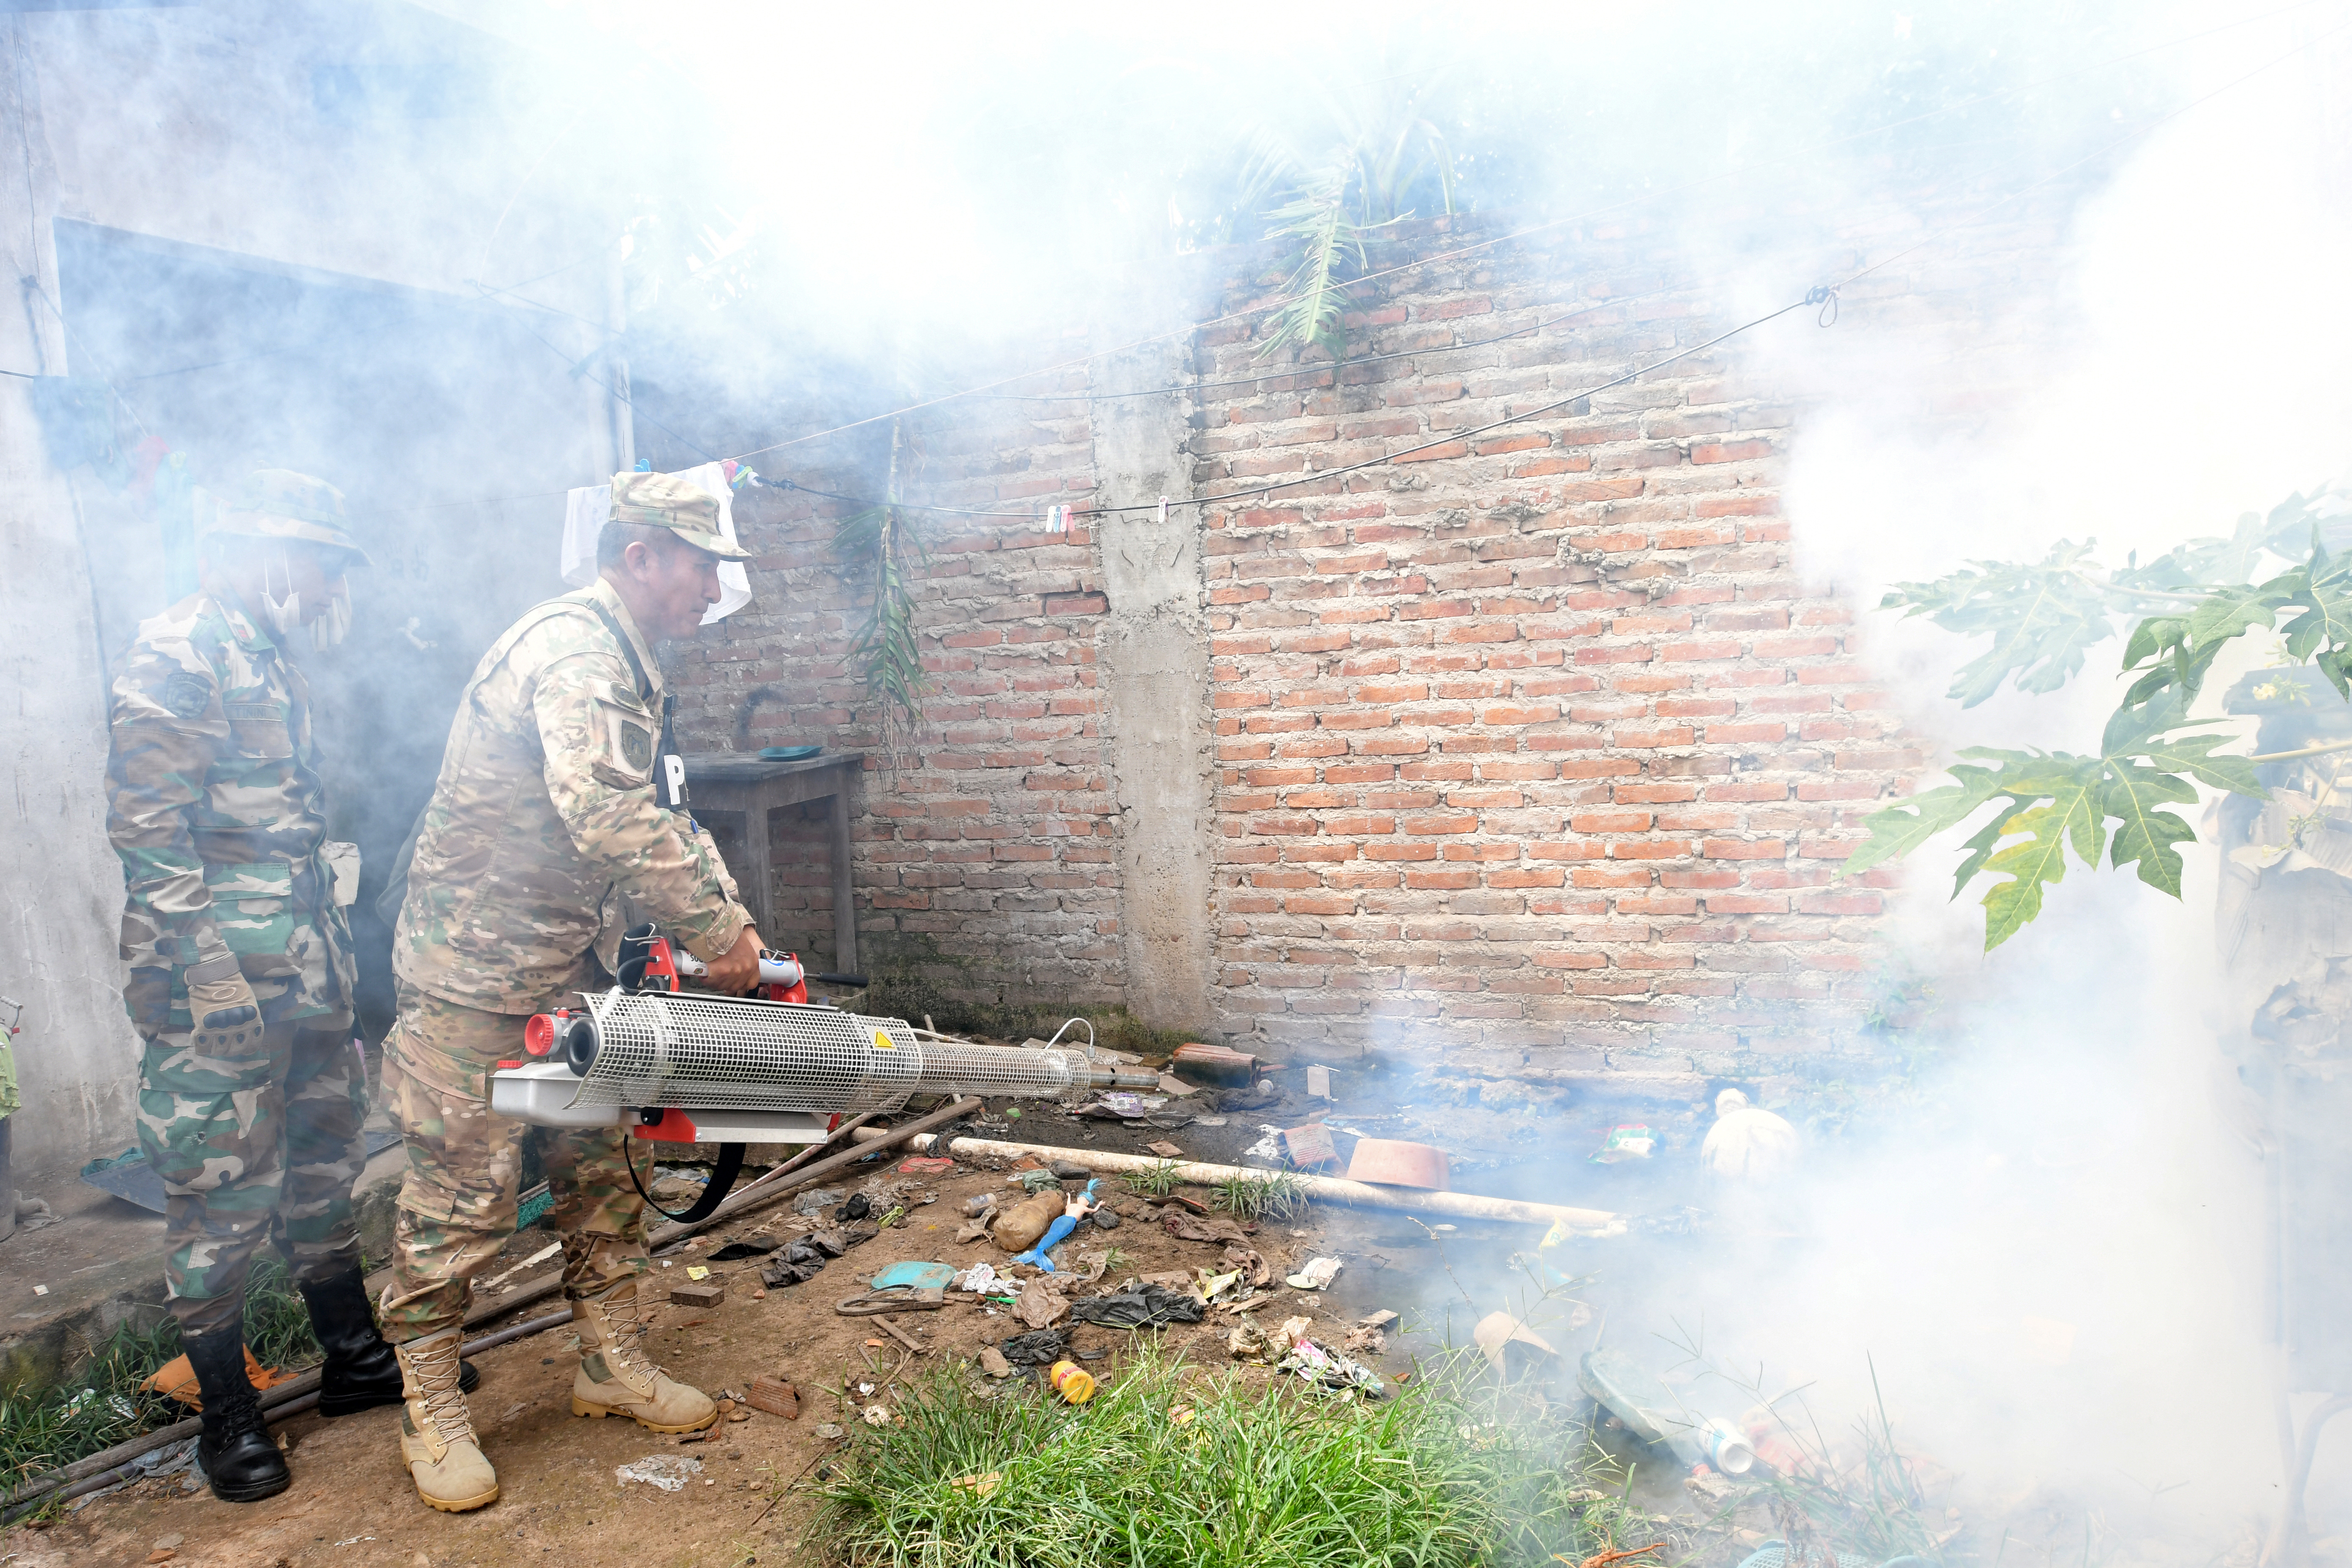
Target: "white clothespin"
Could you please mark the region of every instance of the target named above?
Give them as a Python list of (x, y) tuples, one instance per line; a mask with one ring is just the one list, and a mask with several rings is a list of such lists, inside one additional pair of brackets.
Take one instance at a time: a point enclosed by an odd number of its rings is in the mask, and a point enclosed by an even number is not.
[(1169, 498), (1164, 494), (1159, 499), (1158, 516), (1158, 521), (1164, 524), (1168, 520), (1169, 507)]

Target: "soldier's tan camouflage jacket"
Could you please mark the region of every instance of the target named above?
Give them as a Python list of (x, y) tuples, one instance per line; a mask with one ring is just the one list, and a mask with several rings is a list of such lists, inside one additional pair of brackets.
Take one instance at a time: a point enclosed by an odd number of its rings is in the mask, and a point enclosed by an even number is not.
[(109, 836), (124, 867), (127, 894), (120, 951), (131, 967), (125, 1003), (144, 1035), (188, 1027), (182, 971), (234, 954), (269, 1022), (344, 1014), (353, 992), (352, 950), (344, 914), (331, 901), (331, 879), (319, 856), (326, 829), (322, 787), (316, 770), (307, 682), (299, 665), (233, 600), (200, 592), (142, 624), (112, 684), (109, 775)]
[(602, 581), (529, 610), (485, 653), (458, 704), (436, 789), (420, 826), (394, 941), (394, 969), (404, 981), (446, 1000), (492, 1012), (529, 1012), (586, 983), (586, 955), (619, 900), (705, 960), (723, 953), (751, 920), (709, 835), (657, 804), (654, 786), (661, 674), (620, 597)]

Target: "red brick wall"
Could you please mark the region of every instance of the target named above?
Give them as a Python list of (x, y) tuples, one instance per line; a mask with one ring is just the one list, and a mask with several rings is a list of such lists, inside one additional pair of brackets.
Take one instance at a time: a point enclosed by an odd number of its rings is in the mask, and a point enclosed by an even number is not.
[[(1743, 1042), (1803, 1044), (1850, 1027), (1871, 968), (1875, 889), (1829, 885), (1853, 810), (1895, 789), (1918, 761), (1856, 657), (1849, 606), (1808, 594), (1792, 571), (1780, 484), (1792, 408), (1735, 376), (1739, 353), (1728, 345), (1541, 418), (1208, 515), (1220, 757), (1219, 978), (1230, 1026), (1297, 1049), (1389, 1044), (1483, 1078), (1727, 1070)], [(1680, 292), (1618, 304), (1492, 347), (1349, 369), (1339, 384), (1205, 404), (1195, 482), (1209, 493), (1431, 442), (1606, 382), (1721, 331), (1703, 300)], [(1659, 283), (1633, 266), (1521, 252), (1454, 265), (1380, 301), (1357, 330), (1382, 351), (1491, 338)], [(1256, 345), (1234, 327), (1203, 336), (1203, 379), (1247, 375)]]
[[(753, 552), (754, 603), (674, 657), (682, 733), (690, 748), (740, 749), (806, 742), (870, 753), (854, 830), (862, 948), (868, 952), (970, 959), (970, 967), (937, 966), (940, 979), (981, 996), (1111, 1002), (1121, 999), (1111, 820), (1099, 728), (1093, 626), (1103, 607), (1093, 540), (1084, 529), (1052, 534), (1034, 520), (926, 516), (919, 522), (931, 556), (917, 594), (925, 661), (936, 679), (926, 741), (894, 777), (881, 771), (879, 734), (845, 658), (870, 602), (863, 564), (845, 563), (831, 546), (839, 517), (857, 509), (786, 490), (756, 489), (737, 501), (738, 534)], [(981, 510), (1082, 501), (1090, 487), (1090, 443), (1083, 406), (990, 402), (907, 426), (904, 492), (937, 505)], [(813, 806), (796, 825), (777, 818), (777, 941), (830, 955), (832, 918), (822, 815)], [(786, 469), (808, 486), (852, 494), (880, 493), (885, 468), (873, 457), (863, 464)]]
[[(1201, 507), (1218, 757), (1213, 1016), (1201, 1024), (1283, 1053), (1328, 1059), (1375, 1047), (1421, 1058), (1464, 1094), (1502, 1098), (1596, 1074), (1686, 1089), (1699, 1075), (1765, 1072), (1789, 1054), (1844, 1050), (1874, 985), (1884, 878), (1832, 885), (1857, 817), (1914, 776), (1923, 758), (1870, 673), (1851, 605), (1810, 590), (1794, 569), (1781, 485), (1799, 409), (1756, 339), (1740, 339), (1504, 431), (1445, 439), (1698, 345), (1734, 323), (1727, 300), (1661, 243), (1570, 237), (1498, 247), (1382, 281), (1350, 326), (1350, 352), (1417, 356), (1194, 395), (1190, 459)], [(1118, 521), (1054, 536), (1030, 521), (936, 518), (921, 611), (937, 732), (891, 790), (869, 773), (858, 833), (862, 931), (971, 962), (949, 976), (976, 992), (1089, 1002), (1121, 999), (1113, 800), (1100, 731), (1098, 549), (1117, 545)], [(765, 684), (782, 693), (746, 736), (870, 745), (840, 662), (857, 602), (826, 550), (831, 521), (798, 499), (754, 500), (740, 514), (762, 596), (681, 673), (699, 730), (717, 739), (742, 692)], [(978, 508), (1084, 502), (1094, 480), (1084, 404), (954, 403), (908, 418), (910, 498)], [(1997, 368), (2017, 321), (1983, 302), (2055, 254), (2052, 222), (1978, 244), (1966, 265), (1933, 256), (1876, 276), (1841, 302), (1851, 332), (1906, 334), (1950, 359), (1934, 402), (1962, 408)], [(1255, 321), (1195, 334), (1199, 382), (1257, 374)], [(1428, 442), (1444, 443), (1411, 459), (1225, 505), (1212, 498)], [(822, 876), (783, 873), (786, 896), (822, 931)], [(786, 472), (866, 493), (880, 483), (873, 463), (860, 472)], [(1591, 312), (1479, 349), (1437, 353), (1588, 307)], [(1427, 254), (1463, 243), (1441, 223), (1412, 238)], [(1031, 363), (1067, 358), (1067, 342), (1038, 344)], [(1256, 297), (1237, 282), (1224, 310)]]

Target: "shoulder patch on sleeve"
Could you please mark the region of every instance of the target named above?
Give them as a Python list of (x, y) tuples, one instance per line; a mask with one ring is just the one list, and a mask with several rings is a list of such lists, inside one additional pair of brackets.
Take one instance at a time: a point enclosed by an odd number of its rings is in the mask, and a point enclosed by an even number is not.
[(161, 696), (163, 706), (175, 716), (184, 720), (192, 720), (201, 716), (210, 706), (212, 695), (211, 687), (203, 678), (192, 672), (183, 670), (173, 673), (165, 681)]
[(655, 748), (655, 731), (642, 709), (598, 699), (594, 704), (596, 731), (591, 738), (590, 770), (609, 785), (627, 791), (651, 786)]
[(653, 748), (651, 733), (646, 727), (623, 719), (618, 724), (620, 751), (624, 761), (632, 770), (646, 771), (651, 766)]

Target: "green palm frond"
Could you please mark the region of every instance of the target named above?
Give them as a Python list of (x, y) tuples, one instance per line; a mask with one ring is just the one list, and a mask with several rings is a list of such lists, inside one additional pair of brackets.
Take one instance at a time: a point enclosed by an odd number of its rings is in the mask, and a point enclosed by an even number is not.
[(887, 763), (894, 768), (919, 735), (930, 678), (921, 660), (914, 600), (915, 582), (931, 563), (928, 545), (905, 511), (897, 504), (901, 439), (894, 424), (887, 503), (852, 513), (837, 525), (833, 543), (836, 555), (855, 570), (871, 573), (871, 596), (867, 614), (847, 650), (878, 722)]

